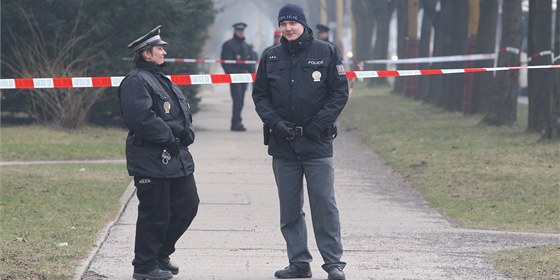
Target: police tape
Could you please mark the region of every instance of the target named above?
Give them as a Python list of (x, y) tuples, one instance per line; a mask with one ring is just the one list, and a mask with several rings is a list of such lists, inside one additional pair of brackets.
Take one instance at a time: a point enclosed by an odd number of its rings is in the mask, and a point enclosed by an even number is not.
[[(257, 64), (258, 62), (259, 61), (253, 60), (233, 60), (211, 59), (203, 59), (183, 58), (164, 58), (164, 61), (170, 63), (212, 63), (233, 64)], [(126, 57), (122, 60), (130, 61), (133, 59), (131, 58)]]
[(527, 62), (529, 63), (533, 60), (540, 57), (549, 56), (551, 57), (551, 60), (554, 56), (554, 53), (550, 50), (544, 50), (546, 51), (541, 51), (536, 53), (532, 55), (527, 58)]
[[(453, 62), (473, 61), (484, 60), (494, 60), (498, 57), (498, 53), (483, 53), (481, 54), (476, 54), (456, 55), (444, 56), (422, 57), (415, 58), (393, 59), (388, 59), (366, 60), (361, 63), (368, 64), (402, 64), (425, 63), (430, 63)], [(506, 52), (511, 53), (516, 55), (520, 55), (521, 51), (519, 48), (511, 47), (503, 47), (499, 49), (499, 52)]]
[(488, 53), (484, 54), (459, 55), (445, 56), (428, 57), (410, 58), (398, 59), (392, 60), (393, 59), (388, 59), (366, 60), (362, 62), (365, 64), (402, 64), (425, 63), (452, 62), (463, 61), (489, 60), (495, 59), (496, 55), (493, 53)]
[[(83, 88), (118, 87), (124, 78), (124, 76), (116, 76), (112, 77), (91, 77), (45, 78), (28, 78), (0, 79), (0, 89), (39, 89), (62, 88)], [(560, 68), (560, 64), (554, 65), (541, 65), (525, 66), (503, 67), (479, 68), (444, 69), (404, 70), (353, 71), (346, 72), (347, 78), (354, 79), (386, 77), (401, 77), (450, 74), (490, 72), (529, 69), (545, 69)], [(245, 74), (209, 74), (187, 75), (168, 75), (167, 77), (173, 82), (178, 85), (198, 85), (221, 84), (244, 83), (254, 83), (256, 76), (255, 72)]]
[[(373, 64), (377, 63), (382, 64), (401, 64), (424, 63), (452, 62), (463, 61), (490, 60), (494, 59), (498, 56), (494, 53), (485, 53), (481, 54), (454, 55), (446, 56), (422, 57), (417, 58), (391, 59), (386, 59), (366, 60), (357, 63)], [(170, 63), (211, 63), (234, 64), (258, 64), (259, 61), (253, 60), (233, 60), (211, 59), (178, 58), (164, 58), (164, 61)], [(522, 51), (518, 48), (510, 47), (504, 47), (499, 50), (501, 52), (507, 52), (519, 55)], [(129, 61), (133, 58), (125, 57), (121, 59)], [(345, 63), (353, 63), (356, 61), (351, 61), (342, 61)]]

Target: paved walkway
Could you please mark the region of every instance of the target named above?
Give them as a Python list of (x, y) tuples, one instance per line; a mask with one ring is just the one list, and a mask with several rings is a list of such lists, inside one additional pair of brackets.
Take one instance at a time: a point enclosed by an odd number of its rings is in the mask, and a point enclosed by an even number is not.
[[(348, 279), (505, 279), (486, 260), (486, 254), (502, 249), (560, 242), (559, 235), (470, 230), (454, 228), (441, 214), (427, 206), (426, 202), (403, 180), (380, 161), (375, 154), (366, 151), (351, 133), (343, 131), (335, 141), (336, 194), (341, 216), (343, 242), (345, 249), (344, 259), (348, 264), (345, 270)], [(231, 105), (227, 84), (205, 89), (202, 95), (201, 111), (193, 117), (198, 137), (191, 149), (196, 163), (196, 177), (201, 203), (198, 215), (191, 227), (178, 243), (178, 250), (171, 258), (181, 266), (181, 272), (173, 279), (274, 279), (273, 272), (287, 265), (285, 245), (279, 230), (279, 214), (277, 197), (271, 169), (271, 161), (262, 142), (261, 122), (256, 115), (252, 101), (248, 94), (243, 115), (248, 131), (243, 133), (229, 131)], [(124, 209), (122, 216), (111, 226), (106, 240), (78, 273), (85, 279), (131, 279), (134, 236), (137, 202), (131, 187), (124, 198), (132, 197)], [(310, 248), (315, 259), (312, 265), (314, 279), (326, 279), (326, 273), (320, 268), (322, 260), (310, 235)], [(307, 216), (308, 228), (311, 233), (310, 215)]]

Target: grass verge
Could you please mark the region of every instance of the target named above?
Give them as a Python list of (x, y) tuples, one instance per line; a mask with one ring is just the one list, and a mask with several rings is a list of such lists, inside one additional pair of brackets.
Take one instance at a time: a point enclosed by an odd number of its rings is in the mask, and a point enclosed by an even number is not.
[[(355, 89), (341, 119), (347, 129), (355, 131), (367, 144), (372, 145), (388, 164), (409, 180), (420, 191), (431, 206), (438, 209), (461, 227), (469, 228), (556, 233), (560, 232), (560, 141), (540, 142), (540, 135), (525, 133), (527, 114), (527, 106), (520, 106), (518, 113), (519, 125), (514, 127), (492, 127), (479, 125), (482, 115), (465, 116), (461, 113), (453, 113), (390, 93), (388, 88), (368, 89), (359, 84)], [(560, 258), (556, 255), (548, 268), (560, 273)], [(545, 247), (534, 249), (540, 251), (543, 258), (547, 258), (549, 250)], [(537, 263), (524, 263), (519, 259), (519, 266), (527, 265), (532, 266)]]
[[(116, 215), (119, 208), (119, 200), (131, 180), (124, 164), (106, 164), (80, 163), (75, 164), (23, 165), (0, 167), (0, 247), (0, 279), (71, 279), (80, 262), (90, 251), (101, 228)], [(94, 128), (87, 128), (74, 132), (54, 130), (40, 127), (23, 126), (23, 127), (3, 127), (1, 147), (3, 160), (104, 159), (116, 159), (124, 157), (123, 145), (126, 133), (121, 130)], [(57, 139), (62, 139), (63, 144), (56, 144)], [(100, 142), (88, 146), (83, 143)], [(33, 136), (33, 130), (38, 134)]]
[(98, 127), (87, 127), (76, 130), (72, 130), (56, 129), (42, 126), (32, 125), (24, 126), (7, 126), (2, 127), (1, 134), (0, 156), (2, 161), (54, 160), (77, 160), (100, 159), (113, 159), (124, 158), (124, 145), (127, 132), (123, 129), (109, 129)]

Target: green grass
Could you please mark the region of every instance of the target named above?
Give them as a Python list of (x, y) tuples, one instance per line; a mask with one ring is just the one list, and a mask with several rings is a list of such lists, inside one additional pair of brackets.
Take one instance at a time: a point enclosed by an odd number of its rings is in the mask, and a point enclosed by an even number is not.
[(542, 246), (511, 250), (501, 252), (492, 256), (493, 260), (498, 263), (498, 267), (509, 277), (515, 277), (518, 279), (551, 279), (549, 280), (560, 279), (560, 266), (558, 261), (560, 258), (560, 245), (550, 245), (546, 246)]
[(65, 130), (33, 125), (34, 126), (22, 126), (2, 127), (1, 134), (0, 156), (2, 161), (41, 160), (77, 160), (100, 159), (124, 159), (124, 145), (127, 132), (122, 129), (106, 129), (99, 127), (87, 127), (76, 130)]
[[(479, 124), (482, 116), (465, 116), (461, 113), (454, 113), (391, 93), (389, 88), (370, 89), (359, 85), (355, 89), (341, 118), (346, 128), (356, 133), (383, 157), (386, 162), (411, 182), (423, 195), (430, 205), (440, 211), (459, 227), (470, 228), (553, 233), (560, 233), (560, 141), (540, 141), (540, 135), (526, 133), (527, 106), (521, 105), (518, 111), (519, 125), (512, 127), (492, 127)], [(503, 252), (499, 260), (505, 261), (509, 266), (521, 268), (528, 271), (543, 271), (543, 275), (535, 273), (533, 280), (551, 273), (560, 275), (560, 257), (557, 251), (545, 246), (521, 251)], [(533, 261), (527, 262), (528, 258), (516, 257), (532, 250)]]
[[(99, 232), (105, 224), (115, 218), (119, 207), (119, 200), (131, 180), (127, 173), (125, 164), (79, 164), (20, 165), (0, 167), (0, 279), (71, 279), (80, 262), (91, 250)], [(1, 146), (3, 160), (104, 159), (124, 159), (124, 140), (127, 134), (119, 129), (84, 128), (74, 132), (54, 130), (35, 126), (24, 126), (20, 127), (3, 127)], [(64, 144), (56, 144), (59, 140)]]

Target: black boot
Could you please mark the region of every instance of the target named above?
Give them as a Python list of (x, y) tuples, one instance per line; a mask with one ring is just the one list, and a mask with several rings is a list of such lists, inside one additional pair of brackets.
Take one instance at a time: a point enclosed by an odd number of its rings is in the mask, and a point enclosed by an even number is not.
[(311, 278), (312, 274), (310, 268), (305, 269), (297, 267), (298, 266), (293, 265), (289, 265), (289, 266), (282, 270), (279, 270), (275, 272), (274, 276), (278, 278), (286, 279), (289, 278)]
[(173, 275), (177, 275), (179, 272), (179, 267), (173, 263), (171, 262), (169, 258), (165, 258), (163, 259), (159, 259), (158, 261), (158, 265), (161, 270), (163, 270), (171, 272)]
[(335, 267), (328, 271), (328, 280), (345, 280), (345, 275), (341, 268), (339, 267)]
[(139, 273), (135, 272), (134, 271), (132, 279), (143, 280), (165, 280), (172, 279), (173, 275), (169, 271), (165, 271), (158, 269), (160, 268), (156, 268), (151, 271), (147, 273)]

